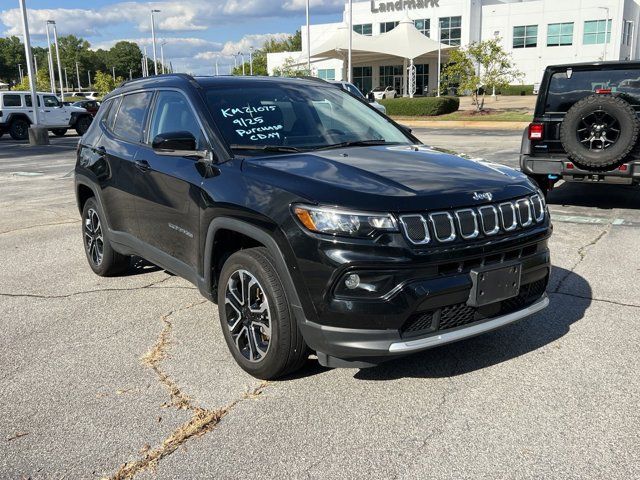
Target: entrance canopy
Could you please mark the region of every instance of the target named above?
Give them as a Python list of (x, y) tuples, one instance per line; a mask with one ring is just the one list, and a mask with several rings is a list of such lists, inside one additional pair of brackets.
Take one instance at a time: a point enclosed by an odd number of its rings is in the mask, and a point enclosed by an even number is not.
[[(388, 55), (410, 60), (439, 50), (444, 51), (455, 47), (440, 43), (427, 37), (415, 28), (413, 21), (406, 17), (393, 30), (376, 36), (367, 36), (352, 32), (352, 57), (354, 61), (364, 61), (381, 55)], [(311, 59), (330, 58), (344, 59), (349, 46), (349, 29), (346, 24), (337, 29), (331, 36), (311, 50)], [(306, 61), (306, 56), (300, 62)]]

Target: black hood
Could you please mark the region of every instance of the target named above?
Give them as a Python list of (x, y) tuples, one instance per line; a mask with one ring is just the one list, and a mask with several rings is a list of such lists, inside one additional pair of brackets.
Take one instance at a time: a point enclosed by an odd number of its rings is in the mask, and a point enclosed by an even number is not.
[(406, 211), (443, 209), (475, 205), (488, 202), (473, 200), (474, 193), (491, 193), (494, 202), (513, 198), (536, 192), (526, 176), (515, 170), (501, 165), (467, 159), (422, 146), (381, 146), (338, 149), (325, 151), (255, 158), (251, 157), (244, 160), (243, 169), (260, 181), (290, 191), (313, 202), (365, 210)]

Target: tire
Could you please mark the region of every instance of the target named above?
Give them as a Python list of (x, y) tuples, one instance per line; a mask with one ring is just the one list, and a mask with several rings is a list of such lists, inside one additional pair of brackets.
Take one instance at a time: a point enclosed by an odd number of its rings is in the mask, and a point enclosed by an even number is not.
[(89, 128), (92, 122), (92, 117), (88, 115), (83, 115), (82, 117), (78, 118), (76, 122), (75, 129), (78, 134), (78, 135), (83, 136)]
[[(278, 378), (298, 370), (308, 358), (307, 349), (296, 321), (291, 312), (282, 282), (275, 268), (275, 262), (266, 248), (259, 247), (239, 251), (231, 255), (225, 262), (221, 272), (218, 291), (218, 305), (221, 327), (229, 350), (240, 367), (253, 376), (265, 380)], [(265, 309), (259, 313), (254, 310)]]
[(103, 213), (94, 197), (87, 199), (83, 208), (82, 219), (82, 235), (84, 248), (88, 263), (92, 270), (99, 276), (111, 276), (119, 274), (127, 270), (130, 264), (130, 257), (122, 255), (117, 252), (111, 247), (108, 236), (108, 232), (104, 225), (105, 225)]
[(561, 127), (560, 137), (562, 144), (570, 159), (580, 168), (585, 170), (600, 171), (612, 170), (620, 166), (634, 149), (636, 145), (640, 131), (640, 125), (633, 107), (622, 98), (608, 95), (592, 95), (577, 102), (570, 108), (565, 117)]
[(28, 139), (29, 122), (26, 119), (19, 118), (12, 121), (9, 128), (9, 133), (12, 139), (17, 140), (24, 140)]
[(60, 137), (66, 135), (67, 131), (67, 129), (52, 129), (51, 131), (55, 136)]

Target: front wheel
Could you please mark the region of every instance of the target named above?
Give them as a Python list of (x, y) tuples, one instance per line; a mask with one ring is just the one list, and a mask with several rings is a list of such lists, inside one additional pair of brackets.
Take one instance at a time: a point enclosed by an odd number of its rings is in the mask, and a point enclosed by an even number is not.
[(60, 137), (66, 135), (67, 131), (67, 129), (52, 129), (51, 131), (55, 136)]
[(90, 267), (98, 276), (109, 276), (121, 273), (129, 267), (130, 262), (130, 258), (120, 254), (113, 249), (108, 238), (108, 233), (106, 229), (102, 214), (95, 199), (91, 198), (86, 201), (83, 209), (82, 218), (82, 228), (83, 242), (87, 259)]
[(11, 137), (15, 140), (25, 140), (28, 138), (29, 122), (23, 119), (16, 119), (11, 123), (9, 131)]
[(293, 316), (290, 311), (283, 285), (275, 268), (275, 261), (266, 248), (260, 247), (239, 251), (230, 256), (223, 266), (218, 285), (218, 306), (221, 325), (226, 342), (234, 358), (241, 368), (255, 377), (267, 380), (277, 378), (299, 369), (307, 359), (306, 346)]
[(75, 129), (78, 134), (78, 135), (83, 136), (89, 128), (92, 122), (92, 118), (90, 116), (86, 115), (79, 118), (76, 123)]

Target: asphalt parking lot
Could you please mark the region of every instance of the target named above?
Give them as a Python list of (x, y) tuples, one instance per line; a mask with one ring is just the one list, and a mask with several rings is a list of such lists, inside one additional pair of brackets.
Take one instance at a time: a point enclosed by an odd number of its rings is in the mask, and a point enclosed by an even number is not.
[[(51, 147), (30, 147), (4, 137), (0, 139), (0, 390), (0, 478), (237, 478), (560, 478), (627, 479), (640, 477), (640, 259), (639, 255), (640, 197), (638, 188), (562, 184), (549, 198), (555, 229), (551, 244), (554, 267), (550, 289), (551, 306), (542, 313), (495, 332), (369, 369), (323, 369), (313, 360), (295, 377), (265, 384), (247, 375), (232, 361), (221, 334), (215, 306), (205, 301), (190, 283), (142, 262), (127, 277), (99, 278), (90, 271), (84, 256), (71, 174), (77, 137), (51, 138)], [(418, 129), (414, 132), (428, 144), (515, 166), (521, 133)]]

